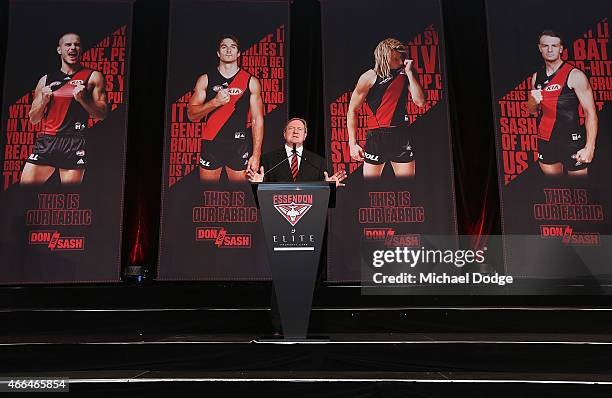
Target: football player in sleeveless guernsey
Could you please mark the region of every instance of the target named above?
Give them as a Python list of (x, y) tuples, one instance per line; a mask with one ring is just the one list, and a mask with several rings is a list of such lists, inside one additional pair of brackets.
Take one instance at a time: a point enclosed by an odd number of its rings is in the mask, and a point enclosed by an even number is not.
[[(569, 176), (587, 176), (588, 166), (593, 159), (598, 128), (598, 122), (592, 89), (585, 73), (562, 60), (563, 42), (559, 34), (553, 31), (548, 30), (540, 33), (538, 47), (545, 64), (543, 68), (532, 75), (532, 82), (527, 105), (529, 111), (538, 116), (538, 155), (540, 167), (544, 174), (550, 176), (562, 176), (565, 168)], [(578, 105), (582, 106), (585, 114), (585, 126), (580, 126)]]
[[(413, 60), (407, 59), (405, 47), (399, 40), (389, 38), (380, 42), (374, 50), (375, 66), (361, 75), (351, 96), (347, 116), (347, 125), (351, 157), (358, 161), (364, 161), (363, 172), (364, 178), (375, 178), (380, 177), (387, 161), (390, 162), (396, 177), (412, 177), (415, 173), (414, 149), (409, 141), (408, 124), (406, 116), (407, 110), (408, 92), (415, 104), (420, 107), (425, 106), (425, 96), (416, 74), (412, 67)], [(366, 142), (364, 149), (357, 143), (358, 111), (365, 101), (370, 111), (368, 115)]]
[[(264, 131), (263, 108), (260, 83), (258, 79), (239, 67), (237, 62), (240, 52), (238, 38), (228, 35), (222, 37), (218, 44), (217, 55), (219, 59), (218, 67), (210, 73), (201, 75), (197, 81), (188, 108), (188, 119), (193, 122), (205, 121), (201, 144), (201, 150), (199, 162), (200, 178), (202, 182), (218, 182), (224, 166), (229, 180), (235, 182), (247, 181), (246, 168), (256, 172), (259, 168)], [(246, 133), (250, 115), (251, 134)]]
[(58, 168), (61, 184), (80, 184), (83, 178), (87, 161), (86, 142), (84, 134), (90, 116), (100, 120), (106, 117), (107, 107), (104, 76), (99, 72), (84, 68), (80, 62), (82, 53), (80, 35), (73, 33), (66, 33), (59, 38), (57, 50), (61, 60), (60, 70), (49, 73), (41, 77), (36, 87), (34, 97), (29, 114), (30, 122), (35, 125), (42, 122), (42, 130), (35, 143), (35, 147), (26, 162), (20, 180), (20, 184), (43, 184)]

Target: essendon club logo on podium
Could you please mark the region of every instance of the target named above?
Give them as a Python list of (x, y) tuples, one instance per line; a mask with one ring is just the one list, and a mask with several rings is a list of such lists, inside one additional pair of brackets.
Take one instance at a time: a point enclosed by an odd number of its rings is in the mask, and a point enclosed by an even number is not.
[(274, 208), (294, 227), (306, 213), (311, 209), (313, 201), (313, 195), (309, 194), (300, 195), (292, 194), (287, 195), (273, 195), (273, 200)]

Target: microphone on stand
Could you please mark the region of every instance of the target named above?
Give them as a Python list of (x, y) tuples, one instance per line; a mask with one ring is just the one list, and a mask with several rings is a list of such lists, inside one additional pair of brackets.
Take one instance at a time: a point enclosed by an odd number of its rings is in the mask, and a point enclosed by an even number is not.
[[(286, 157), (264, 173), (264, 177), (273, 170), (282, 164), (287, 161), (288, 162), (290, 158), (291, 157)], [(300, 156), (297, 152), (296, 144), (294, 142), (292, 152), (295, 155)]]

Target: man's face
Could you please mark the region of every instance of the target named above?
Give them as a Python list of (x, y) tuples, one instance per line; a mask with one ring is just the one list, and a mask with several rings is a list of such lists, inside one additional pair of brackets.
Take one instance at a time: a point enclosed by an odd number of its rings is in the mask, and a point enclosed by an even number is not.
[(78, 63), (82, 54), (80, 37), (75, 34), (65, 34), (59, 41), (57, 49), (58, 54), (60, 54), (61, 58), (66, 64), (73, 65)]
[(307, 135), (304, 124), (299, 120), (292, 120), (287, 126), (284, 133), (284, 137), (287, 143), (290, 147), (294, 143), (299, 146), (303, 144)]
[(560, 56), (563, 49), (560, 38), (545, 35), (540, 38), (538, 47), (540, 52), (542, 56), (545, 61), (553, 62), (560, 59)]
[(226, 63), (231, 63), (235, 62), (240, 54), (237, 43), (230, 38), (226, 38), (221, 41), (217, 54), (221, 62)]
[(399, 46), (391, 50), (390, 64), (389, 64), (391, 69), (397, 69), (403, 66), (404, 65), (403, 58), (401, 51), (405, 51), (405, 50), (404, 46)]

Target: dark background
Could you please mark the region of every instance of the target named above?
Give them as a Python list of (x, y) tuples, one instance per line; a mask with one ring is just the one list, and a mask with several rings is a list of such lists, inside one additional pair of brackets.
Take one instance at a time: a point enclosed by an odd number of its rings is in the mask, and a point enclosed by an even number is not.
[[(447, 76), (457, 200), (459, 234), (500, 233), (499, 208), (489, 74), (484, 0), (443, 0), (442, 5), (446, 43)], [(169, 4), (167, 0), (136, 0), (132, 47), (131, 90), (129, 112), (129, 131), (124, 221), (123, 265), (142, 264), (153, 270), (156, 262), (163, 145), (167, 36)], [(256, 305), (268, 302), (269, 296), (268, 288), (259, 289), (242, 285), (197, 283), (176, 284), (156, 283), (181, 296), (177, 299), (158, 293), (142, 294), (150, 289), (165, 289), (127, 283), (120, 286), (102, 287), (101, 291), (113, 292), (114, 297), (100, 292), (100, 287), (33, 287), (28, 289), (10, 288), (0, 289), (5, 305), (15, 307), (23, 306), (134, 305), (163, 305), (170, 302), (194, 305)], [(313, 130), (323, 131), (323, 112), (320, 15), (319, 4), (316, 0), (296, 0), (291, 6), (291, 79), (290, 115), (304, 115), (310, 122)], [(560, 305), (609, 304), (608, 297), (574, 296), (531, 297), (409, 297), (385, 298), (360, 296), (359, 289), (329, 289), (322, 290), (315, 298), (315, 305), (339, 305), (346, 302), (377, 305), (395, 302), (432, 305), (443, 304), (455, 305), (526, 304), (535, 305), (556, 304)], [(4, 67), (6, 43), (8, 0), (0, 1), (0, 66)], [(312, 134), (306, 144), (307, 148), (323, 154), (325, 146), (323, 134)]]

